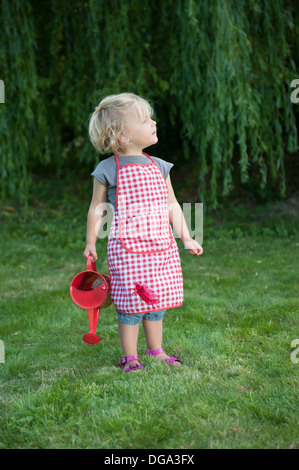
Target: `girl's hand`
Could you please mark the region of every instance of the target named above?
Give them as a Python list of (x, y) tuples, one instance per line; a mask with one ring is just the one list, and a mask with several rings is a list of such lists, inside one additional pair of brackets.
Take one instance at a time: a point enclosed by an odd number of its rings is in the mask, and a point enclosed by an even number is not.
[(203, 249), (194, 239), (190, 238), (188, 239), (183, 241), (185, 248), (189, 249), (189, 253), (192, 254), (200, 255), (203, 253)]
[(91, 262), (95, 262), (98, 258), (95, 245), (93, 244), (87, 244), (85, 249), (84, 252), (84, 257), (87, 259), (89, 255), (91, 255), (93, 256), (93, 260), (92, 258)]

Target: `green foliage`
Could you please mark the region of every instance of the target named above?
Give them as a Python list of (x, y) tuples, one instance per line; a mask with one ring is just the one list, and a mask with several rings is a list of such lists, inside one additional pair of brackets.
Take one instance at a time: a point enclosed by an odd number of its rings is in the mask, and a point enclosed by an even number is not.
[(87, 137), (88, 117), (103, 96), (124, 91), (133, 91), (150, 99), (156, 109), (160, 141), (156, 149), (163, 158), (177, 162), (192, 161), (198, 176), (198, 191), (200, 200), (216, 208), (219, 196), (228, 196), (237, 183), (244, 185), (256, 181), (262, 190), (268, 186), (275, 186), (283, 197), (286, 191), (285, 154), (298, 151), (295, 106), (290, 99), (290, 83), (296, 76), (298, 29), (294, 7), (284, 0), (249, 1), (245, 0), (210, 1), (180, 0), (134, 0), (130, 1), (110, 0), (68, 1), (48, 0), (44, 2), (2, 0), (0, 14), (0, 77), (6, 84), (6, 103), (0, 106), (0, 162), (2, 195), (13, 195), (26, 202), (32, 184), (30, 173), (38, 171), (55, 171), (58, 176), (71, 167), (87, 165), (91, 170), (98, 159)]

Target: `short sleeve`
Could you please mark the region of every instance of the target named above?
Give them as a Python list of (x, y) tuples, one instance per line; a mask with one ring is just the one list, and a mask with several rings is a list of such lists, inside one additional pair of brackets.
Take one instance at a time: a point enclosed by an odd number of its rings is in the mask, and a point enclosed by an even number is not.
[(108, 183), (107, 178), (105, 174), (105, 165), (103, 161), (101, 161), (97, 166), (93, 172), (90, 174), (93, 176), (102, 183), (108, 186)]
[(173, 163), (169, 162), (166, 161), (157, 157), (152, 157), (157, 165), (158, 165), (165, 179), (166, 180), (171, 169), (174, 165)]

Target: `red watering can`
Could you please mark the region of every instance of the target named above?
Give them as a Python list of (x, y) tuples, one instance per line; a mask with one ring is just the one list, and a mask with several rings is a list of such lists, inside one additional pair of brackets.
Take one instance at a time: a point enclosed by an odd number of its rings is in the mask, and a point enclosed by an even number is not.
[(103, 308), (108, 307), (112, 302), (110, 294), (110, 277), (105, 274), (99, 274), (96, 270), (96, 263), (92, 263), (92, 271), (91, 268), (91, 263), (92, 257), (90, 254), (87, 259), (87, 270), (76, 275), (72, 281), (70, 287), (70, 295), (75, 304), (80, 307), (88, 310), (90, 332), (84, 335), (82, 340), (88, 344), (98, 344), (101, 338), (95, 333), (100, 313), (100, 307)]

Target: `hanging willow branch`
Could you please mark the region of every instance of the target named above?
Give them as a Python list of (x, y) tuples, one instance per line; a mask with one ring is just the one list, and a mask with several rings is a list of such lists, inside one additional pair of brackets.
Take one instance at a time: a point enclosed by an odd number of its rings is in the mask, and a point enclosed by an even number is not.
[(279, 0), (162, 0), (130, 0), (72, 0), (48, 0), (44, 2), (3, 0), (1, 4), (0, 55), (0, 79), (5, 81), (6, 103), (0, 105), (0, 159), (2, 195), (17, 196), (26, 201), (30, 187), (30, 175), (42, 166), (55, 171), (61, 167), (72, 168), (74, 159), (92, 168), (97, 158), (88, 139), (87, 128), (89, 114), (104, 95), (130, 90), (151, 99), (158, 112), (160, 145), (165, 151), (161, 157), (170, 160), (174, 158), (191, 162), (198, 173), (198, 191), (200, 200), (217, 207), (219, 196), (229, 196), (239, 174), (239, 184), (248, 184), (253, 177), (258, 178), (261, 189), (274, 184), (283, 197), (286, 191), (285, 154), (297, 152), (298, 146), (294, 104), (290, 100), (290, 82), (297, 77), (295, 61), (296, 43), (295, 11), (290, 2)]
[(217, 207), (217, 196), (222, 186), (222, 194), (227, 196), (233, 187), (233, 166), (232, 161), (235, 150), (239, 155), (240, 178), (242, 183), (248, 182), (250, 165), (256, 163), (261, 176), (260, 187), (264, 188), (269, 181), (269, 171), (273, 182), (279, 180), (281, 195), (285, 195), (286, 183), (283, 161), (285, 152), (296, 152), (298, 148), (296, 122), (290, 99), (290, 85), (291, 77), (296, 75), (295, 65), (292, 61), (291, 49), (287, 42), (287, 30), (294, 28), (291, 12), (284, 8), (283, 2), (275, 1), (251, 2), (245, 1), (185, 2), (181, 0), (177, 10), (177, 22), (180, 26), (177, 41), (176, 63), (171, 88), (173, 96), (180, 100), (178, 109), (182, 110), (182, 138), (187, 148), (196, 152), (199, 164), (199, 191), (202, 201), (208, 197), (214, 207)]

